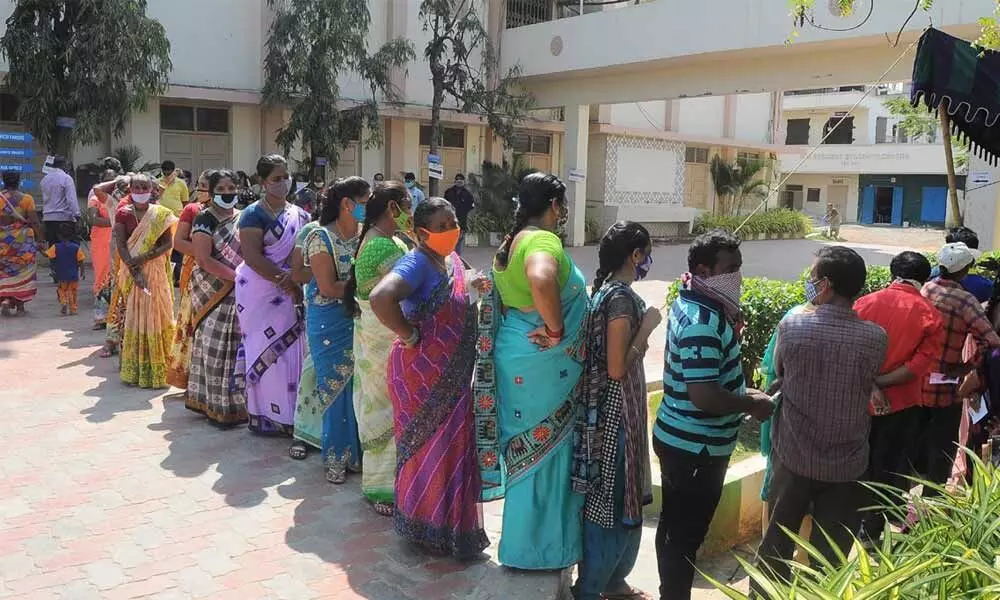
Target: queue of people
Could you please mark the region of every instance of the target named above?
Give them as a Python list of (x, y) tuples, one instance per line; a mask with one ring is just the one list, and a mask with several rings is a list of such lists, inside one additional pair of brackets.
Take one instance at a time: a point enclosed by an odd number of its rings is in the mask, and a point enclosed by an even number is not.
[[(789, 536), (811, 514), (814, 545), (829, 559), (846, 550), (854, 534), (876, 538), (896, 512), (862, 512), (872, 499), (860, 482), (869, 480), (905, 488), (910, 472), (943, 486), (952, 472), (971, 380), (1000, 338), (978, 299), (963, 287), (976, 256), (966, 243), (951, 241), (941, 249), (936, 276), (923, 255), (906, 251), (891, 261), (892, 286), (859, 299), (867, 275), (863, 259), (850, 248), (829, 245), (818, 252), (805, 286), (806, 304), (792, 309), (775, 331), (761, 366), (765, 391), (749, 388), (741, 358), (743, 258), (739, 238), (722, 230), (703, 234), (692, 242), (679, 296), (668, 309), (662, 403), (649, 418), (643, 360), (661, 315), (631, 288), (652, 266), (652, 239), (643, 225), (625, 220), (612, 225), (600, 241), (598, 268), (591, 287), (559, 237), (569, 216), (565, 186), (556, 176), (533, 172), (520, 182), (513, 222), (486, 275), (459, 256), (462, 226), (474, 200), (459, 180), (446, 198), (415, 196), (411, 182), (346, 177), (314, 191), (310, 214), (296, 203), (286, 160), (270, 154), (256, 163), (257, 193), (244, 173), (223, 169), (201, 172), (189, 203), (172, 207), (183, 182), (107, 170), (89, 198), (94, 266), (95, 327), (107, 329), (102, 356), (120, 355), (120, 379), (130, 386), (183, 389), (184, 405), (222, 428), (245, 423), (254, 434), (289, 437), (292, 460), (318, 454), (327, 481), (338, 485), (359, 474), (363, 496), (408, 541), (432, 554), (473, 558), (491, 543), (483, 527), (480, 503), (505, 498), (499, 560), (505, 566), (536, 571), (580, 566), (573, 593), (579, 600), (647, 598), (626, 582), (638, 555), (645, 506), (653, 502), (649, 439), (659, 462), (663, 498), (655, 542), (662, 599), (689, 599), (699, 550), (717, 507), (741, 422), (750, 417), (766, 423), (769, 464), (764, 490), (769, 522), (759, 553), (762, 566), (784, 575), (795, 544)], [(42, 234), (30, 197), (17, 191), (17, 173), (5, 173), (1, 225), (25, 254)], [(33, 261), (5, 260), (0, 296), (24, 303), (34, 282)], [(50, 255), (65, 280), (64, 310), (75, 311), (75, 290), (80, 249), (69, 244)], [(178, 260), (179, 309), (175, 315), (173, 251)]]

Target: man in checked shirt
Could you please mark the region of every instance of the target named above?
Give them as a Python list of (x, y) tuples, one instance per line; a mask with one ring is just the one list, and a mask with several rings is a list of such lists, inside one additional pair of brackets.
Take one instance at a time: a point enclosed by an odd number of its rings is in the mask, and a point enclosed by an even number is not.
[[(982, 354), (988, 348), (1000, 348), (1000, 340), (978, 299), (959, 285), (975, 262), (975, 255), (963, 242), (944, 245), (938, 255), (940, 270), (939, 276), (926, 283), (921, 292), (941, 313), (944, 322), (945, 340), (939, 363), (923, 382), (921, 401), (923, 415), (918, 447), (923, 453), (918, 459), (922, 466), (924, 478), (939, 485), (946, 482), (951, 473), (956, 454), (963, 405), (958, 393), (960, 380), (977, 366), (977, 360), (963, 361), (963, 349), (967, 336), (971, 335)], [(925, 494), (935, 492), (926, 489)]]

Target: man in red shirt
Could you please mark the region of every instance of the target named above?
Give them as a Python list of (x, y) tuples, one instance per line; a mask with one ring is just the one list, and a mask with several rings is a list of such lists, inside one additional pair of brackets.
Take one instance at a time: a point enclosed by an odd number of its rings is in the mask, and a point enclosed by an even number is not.
[[(888, 337), (886, 358), (876, 382), (881, 391), (874, 396), (870, 410), (872, 415), (870, 436), (869, 479), (905, 490), (911, 486), (905, 476), (911, 474), (915, 452), (914, 441), (919, 434), (921, 419), (920, 401), (923, 381), (939, 360), (944, 342), (943, 320), (936, 307), (923, 297), (920, 290), (930, 276), (931, 268), (929, 261), (922, 254), (907, 251), (893, 258), (889, 269), (895, 281), (887, 288), (863, 297), (855, 303), (855, 310), (862, 319), (875, 323), (884, 329)], [(864, 531), (876, 540), (884, 527), (884, 518), (880, 512), (870, 512), (864, 518)], [(872, 503), (884, 503), (883, 499), (876, 497)]]

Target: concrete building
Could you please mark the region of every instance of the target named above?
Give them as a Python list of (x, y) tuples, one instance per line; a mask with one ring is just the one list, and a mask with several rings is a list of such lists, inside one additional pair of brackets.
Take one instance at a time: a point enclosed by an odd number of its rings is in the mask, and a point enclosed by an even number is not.
[[(821, 137), (830, 117), (850, 106), (851, 91), (822, 93), (820, 98), (785, 96), (781, 90), (836, 89), (882, 81), (906, 81), (912, 66), (913, 45), (926, 21), (909, 23), (895, 48), (885, 42), (884, 31), (896, 31), (912, 8), (912, 0), (881, 0), (868, 18), (862, 13), (840, 18), (836, 2), (817, 2), (814, 19), (827, 29), (805, 27), (793, 45), (784, 44), (793, 26), (784, 3), (771, 0), (707, 0), (682, 6), (661, 0), (593, 5), (534, 0), (484, 0), (476, 5), (500, 53), (501, 69), (518, 65), (539, 109), (522, 126), (512, 145), (534, 167), (558, 173), (567, 183), (571, 206), (570, 241), (582, 244), (587, 217), (603, 225), (621, 217), (647, 222), (658, 235), (684, 232), (700, 211), (712, 209), (716, 201), (707, 166), (712, 157), (778, 159), (782, 171), (800, 160), (803, 146), (787, 147), (789, 119), (808, 120), (807, 143)], [(77, 165), (104, 155), (124, 143), (139, 146), (145, 162), (170, 158), (191, 171), (222, 165), (250, 171), (260, 153), (275, 151), (274, 134), (287, 119), (288, 109), (261, 106), (262, 64), (270, 16), (266, 0), (150, 0), (148, 13), (166, 26), (174, 65), (168, 92), (134, 117), (123, 136), (74, 150)], [(813, 213), (832, 199), (847, 217), (905, 223), (937, 222), (938, 180), (905, 179), (915, 175), (935, 175), (940, 144), (879, 143), (879, 115), (873, 106), (855, 114), (849, 150), (823, 147), (801, 166), (780, 200)], [(326, 177), (382, 172), (391, 178), (412, 170), (426, 184), (431, 85), (422, 51), (428, 39), (417, 16), (418, 0), (388, 0), (369, 3), (372, 19), (368, 45), (373, 48), (394, 37), (411, 39), (419, 57), (395, 77), (405, 104), (384, 109), (384, 144), (378, 148), (349, 147)], [(457, 172), (477, 171), (484, 160), (499, 160), (505, 152), (479, 117), (446, 110), (442, 160), (447, 181)], [(977, 17), (992, 13), (992, 0), (955, 0), (935, 3), (929, 15), (935, 26), (970, 40), (978, 35)], [(12, 97), (0, 96), (0, 130), (14, 131)], [(341, 83), (344, 98), (363, 98), (366, 91), (362, 81), (345, 78)], [(0, 15), (8, 15), (15, 0), (0, 0)]]
[[(785, 93), (782, 100), (782, 140), (787, 148), (779, 154), (783, 173), (793, 173), (781, 190), (780, 205), (803, 211), (817, 217), (824, 216), (829, 203), (836, 206), (846, 222), (903, 226), (918, 225), (942, 226), (946, 219), (947, 197), (946, 164), (941, 136), (936, 131), (928, 136), (912, 136), (902, 128), (898, 118), (891, 115), (884, 102), (892, 98), (908, 98), (908, 86), (904, 84), (883, 84), (876, 86), (860, 85)], [(964, 177), (959, 177), (959, 187), (964, 187)]]

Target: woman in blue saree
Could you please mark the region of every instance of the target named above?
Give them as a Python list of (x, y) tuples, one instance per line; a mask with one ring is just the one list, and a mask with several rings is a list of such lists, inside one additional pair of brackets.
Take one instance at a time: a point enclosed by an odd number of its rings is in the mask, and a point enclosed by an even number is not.
[(520, 186), (514, 228), (496, 255), (493, 272), (495, 291), (486, 296), (481, 312), (475, 391), (477, 449), (482, 475), (484, 501), (505, 497), (499, 559), (502, 565), (524, 569), (561, 569), (577, 563), (582, 557), (582, 496), (573, 493), (570, 483), (573, 455), (573, 432), (577, 387), (583, 368), (579, 354), (582, 340), (577, 339), (589, 309), (585, 278), (566, 252), (556, 232), (567, 217), (565, 186), (555, 176), (536, 173), (526, 176)]
[(347, 471), (359, 472), (361, 467), (361, 451), (357, 421), (353, 405), (353, 387), (354, 363), (353, 348), (354, 314), (344, 306), (344, 299), (352, 261), (358, 247), (359, 223), (364, 220), (365, 207), (370, 191), (369, 184), (358, 176), (339, 180), (330, 188), (317, 226), (307, 237), (304, 244), (304, 266), (312, 270), (313, 278), (307, 285), (305, 294), (307, 339), (316, 375), (317, 394), (303, 397), (296, 409), (295, 438), (320, 449), (328, 481), (337, 485), (345, 482)]

